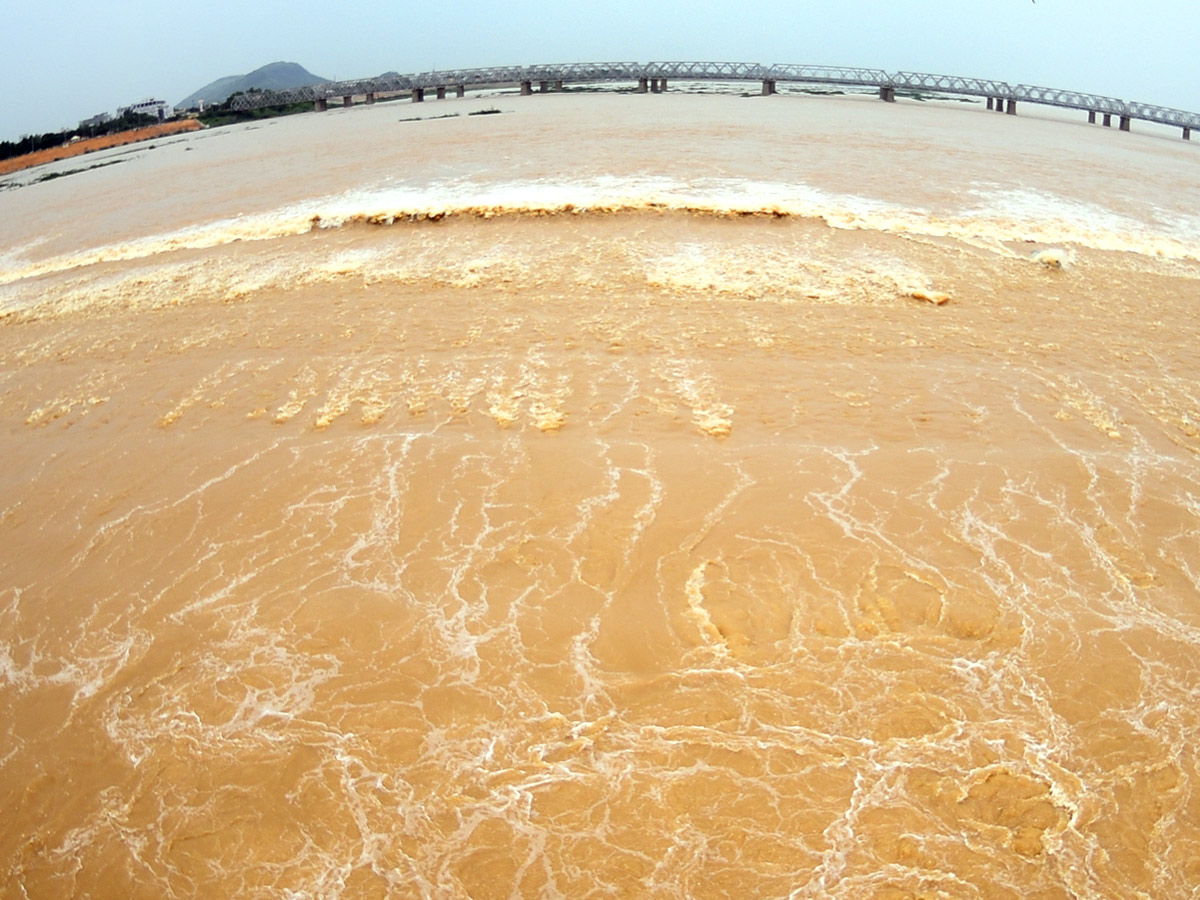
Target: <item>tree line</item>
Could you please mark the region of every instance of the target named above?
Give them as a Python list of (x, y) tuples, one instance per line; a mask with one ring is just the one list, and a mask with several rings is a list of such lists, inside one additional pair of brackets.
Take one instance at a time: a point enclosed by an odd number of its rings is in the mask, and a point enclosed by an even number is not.
[(83, 138), (94, 137), (151, 125), (159, 124), (159, 120), (153, 116), (131, 112), (126, 112), (101, 124), (82, 126), (75, 129), (25, 136), (16, 141), (8, 141), (0, 142), (0, 159), (6, 159), (60, 146), (76, 137)]

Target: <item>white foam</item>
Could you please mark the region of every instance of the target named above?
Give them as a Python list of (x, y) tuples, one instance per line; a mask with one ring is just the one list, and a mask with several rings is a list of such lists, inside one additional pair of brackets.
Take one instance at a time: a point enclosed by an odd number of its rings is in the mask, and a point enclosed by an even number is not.
[(908, 208), (857, 195), (829, 192), (801, 182), (773, 182), (734, 178), (683, 180), (662, 176), (604, 176), (567, 180), (546, 179), (483, 183), (468, 179), (448, 179), (423, 183), (386, 182), (374, 188), (316, 198), (261, 214), (226, 219), (20, 265), (17, 250), (5, 257), (17, 264), (0, 269), (0, 285), (95, 264), (136, 260), (184, 249), (205, 249), (242, 241), (261, 241), (302, 234), (317, 228), (338, 228), (357, 221), (381, 224), (465, 214), (486, 217), (495, 215), (653, 209), (702, 212), (720, 215), (761, 214), (823, 219), (832, 227), (956, 238), (972, 242), (1035, 241), (1132, 252), (1160, 257), (1200, 260), (1200, 218), (1155, 213), (1145, 221), (1045, 191), (1023, 189), (967, 192), (978, 201), (959, 209)]

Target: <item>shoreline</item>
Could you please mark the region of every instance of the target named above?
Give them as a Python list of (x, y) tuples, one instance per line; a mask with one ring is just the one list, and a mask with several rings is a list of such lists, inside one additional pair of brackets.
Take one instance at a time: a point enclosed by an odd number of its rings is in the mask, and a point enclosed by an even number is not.
[(203, 126), (195, 119), (183, 119), (83, 140), (78, 142), (15, 157), (0, 161), (0, 176), (97, 151), (126, 145), (165, 136), (200, 130)]

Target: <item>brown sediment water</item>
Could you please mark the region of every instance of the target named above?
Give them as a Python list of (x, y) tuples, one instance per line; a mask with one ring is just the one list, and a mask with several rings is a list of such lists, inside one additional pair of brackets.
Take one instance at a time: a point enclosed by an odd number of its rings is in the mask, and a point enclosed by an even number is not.
[[(401, 123), (386, 105), (202, 134), (114, 167), (0, 193), (0, 804), (0, 870), (13, 897), (1182, 898), (1200, 881), (1200, 327), (1200, 156), (1181, 142), (1034, 117), (987, 117), (976, 108), (825, 98), (672, 96), (501, 97), (505, 115)], [(426, 105), (429, 116), (497, 100)]]

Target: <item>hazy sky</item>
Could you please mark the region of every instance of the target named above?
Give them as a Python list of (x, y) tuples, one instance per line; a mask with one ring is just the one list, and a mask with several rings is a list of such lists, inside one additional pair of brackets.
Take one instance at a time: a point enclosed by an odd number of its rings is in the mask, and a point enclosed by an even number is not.
[(889, 0), (808, 0), (740, 2), (651, 0), (561, 3), (487, 0), (413, 2), (281, 0), (213, 0), (200, 4), (165, 4), (157, 0), (39, 0), (9, 4), (4, 16), (4, 51), (0, 56), (0, 139), (76, 126), (80, 119), (152, 96), (173, 104), (219, 76), (243, 74), (271, 61), (295, 61), (324, 78), (339, 79), (464, 66), (618, 60), (706, 60), (843, 65), (973, 76), (1078, 90), (1200, 111), (1200, 68), (1196, 48), (1200, 9), (1197, 0)]

